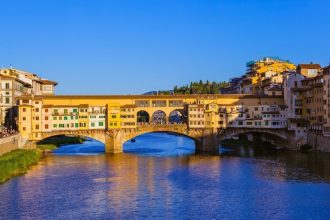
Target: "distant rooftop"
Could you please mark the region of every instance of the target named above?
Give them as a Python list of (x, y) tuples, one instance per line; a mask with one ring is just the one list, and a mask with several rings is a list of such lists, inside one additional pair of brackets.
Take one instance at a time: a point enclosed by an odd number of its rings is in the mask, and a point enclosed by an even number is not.
[(276, 56), (267, 56), (269, 57), (264, 57), (261, 59), (256, 60), (247, 62), (246, 65), (246, 67), (252, 67), (255, 63), (260, 62), (273, 61), (277, 61), (291, 63), (289, 60), (285, 60), (280, 58)]

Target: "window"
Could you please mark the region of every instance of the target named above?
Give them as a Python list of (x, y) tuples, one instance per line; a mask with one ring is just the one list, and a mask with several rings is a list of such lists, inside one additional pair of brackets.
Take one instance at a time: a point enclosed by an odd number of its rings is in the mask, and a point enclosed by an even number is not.
[(169, 106), (172, 107), (179, 107), (183, 106), (183, 101), (181, 100), (170, 100), (169, 102)]
[(95, 123), (91, 123), (91, 127), (95, 127)]
[(153, 100), (152, 103), (152, 107), (166, 107), (166, 101), (164, 100)]
[(75, 124), (76, 129), (79, 125), (78, 123), (75, 123)]
[(57, 120), (57, 117), (53, 117), (53, 120)]
[(135, 103), (137, 107), (149, 107), (150, 105), (150, 101), (148, 100), (136, 100)]
[(22, 111), (25, 112), (26, 112), (26, 108), (23, 108)]
[(23, 127), (23, 131), (26, 131), (26, 127)]
[(47, 114), (49, 110), (47, 109), (45, 109), (45, 111)]
[(73, 109), (73, 112), (76, 113), (77, 113), (77, 109)]
[(66, 116), (64, 116), (64, 120), (68, 120), (68, 117)]
[(10, 89), (10, 84), (8, 83), (5, 84), (5, 89)]
[(39, 125), (36, 125), (35, 128), (37, 131), (39, 129)]
[(39, 112), (39, 108), (36, 108), (35, 111), (38, 112)]
[(112, 118), (116, 118), (116, 115), (112, 115)]
[(56, 128), (57, 128), (57, 124), (53, 124), (53, 127)]
[(49, 125), (47, 124), (45, 124), (45, 129), (48, 129), (49, 127)]
[(45, 120), (49, 120), (48, 116), (45, 116)]
[(103, 122), (99, 122), (99, 126), (103, 126)]
[(22, 120), (25, 121), (26, 119), (26, 117), (23, 117)]
[(10, 103), (10, 98), (8, 97), (5, 98), (5, 103), (8, 104)]

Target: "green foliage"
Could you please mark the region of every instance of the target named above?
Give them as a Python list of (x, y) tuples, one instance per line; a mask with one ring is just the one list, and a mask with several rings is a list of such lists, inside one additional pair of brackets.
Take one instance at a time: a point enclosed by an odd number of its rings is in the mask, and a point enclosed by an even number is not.
[[(57, 136), (49, 138), (43, 140), (38, 142), (37, 145), (39, 146), (43, 145), (42, 146), (46, 147), (45, 145), (52, 145), (56, 147), (63, 146), (61, 145), (74, 144), (79, 144), (83, 143), (86, 139), (86, 138), (78, 136), (68, 136), (60, 135), (62, 136)], [(50, 147), (52, 146), (48, 146)]]
[(312, 146), (308, 144), (305, 144), (300, 146), (300, 150), (303, 152), (307, 152), (311, 150), (313, 147)]
[(28, 167), (38, 162), (41, 157), (41, 151), (37, 150), (31, 150), (19, 149), (10, 152), (2, 156), (0, 156), (0, 183), (4, 182), (10, 178), (24, 173), (28, 170)]
[(58, 147), (53, 144), (43, 144), (41, 145), (37, 145), (37, 148), (43, 151), (51, 151), (57, 149), (57, 148)]
[(221, 140), (221, 145), (232, 148), (241, 147), (247, 148), (251, 148), (253, 149), (255, 153), (263, 154), (264, 153), (276, 152), (276, 146), (275, 146), (268, 142), (265, 142), (259, 139), (255, 139), (254, 141), (250, 141), (245, 138), (240, 138), (238, 139), (226, 139), (222, 141)]
[(229, 84), (226, 82), (210, 82), (208, 81), (204, 82), (201, 80), (198, 82), (191, 82), (190, 85), (182, 86), (181, 87), (175, 86), (174, 89), (174, 94), (219, 94), (220, 87), (221, 88), (223, 88), (227, 86)]

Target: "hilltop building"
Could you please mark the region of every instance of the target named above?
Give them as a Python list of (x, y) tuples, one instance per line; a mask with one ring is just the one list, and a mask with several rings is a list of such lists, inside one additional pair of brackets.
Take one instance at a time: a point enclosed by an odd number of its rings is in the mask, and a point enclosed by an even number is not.
[(246, 74), (249, 79), (251, 79), (252, 94), (265, 94), (272, 87), (277, 86), (281, 86), (283, 82), (283, 73), (289, 71), (295, 71), (296, 67), (295, 65), (286, 60), (282, 60), (278, 58), (266, 57), (260, 60), (248, 62), (246, 65), (247, 67), (247, 72)]

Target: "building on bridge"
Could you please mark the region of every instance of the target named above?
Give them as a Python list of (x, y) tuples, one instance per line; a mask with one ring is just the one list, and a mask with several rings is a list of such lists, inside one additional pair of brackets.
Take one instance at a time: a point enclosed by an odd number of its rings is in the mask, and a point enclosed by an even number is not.
[[(285, 129), (287, 125), (286, 118), (286, 109), (283, 103), (283, 96), (264, 96), (238, 95), (166, 95), (150, 96), (140, 95), (118, 96), (25, 96), (19, 97), (19, 130), (24, 140), (31, 141), (38, 141), (53, 135), (70, 134), (87, 135), (91, 132), (111, 132), (111, 138), (120, 137), (120, 143), (142, 132), (163, 131), (178, 132), (200, 140), (207, 136), (216, 136), (223, 130), (229, 128)], [(141, 121), (141, 111), (145, 116)], [(174, 113), (180, 116), (172, 117)], [(182, 119), (179, 123), (176, 118)], [(119, 145), (118, 152), (122, 150)], [(113, 152), (112, 148), (107, 150)], [(101, 138), (103, 142), (107, 140)]]

